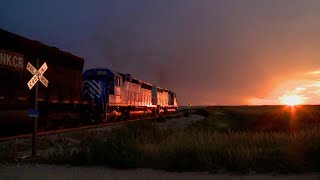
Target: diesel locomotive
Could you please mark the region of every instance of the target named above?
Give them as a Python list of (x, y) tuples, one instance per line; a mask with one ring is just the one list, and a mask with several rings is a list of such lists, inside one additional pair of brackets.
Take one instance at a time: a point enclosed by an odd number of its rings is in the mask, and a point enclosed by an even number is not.
[(83, 99), (91, 102), (91, 114), (102, 115), (102, 119), (119, 116), (126, 118), (130, 115), (130, 111), (142, 111), (145, 113), (150, 113), (157, 115), (163, 112), (165, 113), (169, 111), (176, 110), (178, 107), (176, 94), (168, 89), (161, 88), (157, 86), (134, 78), (129, 74), (119, 73), (106, 68), (99, 68), (93, 69), (86, 70), (83, 74)]

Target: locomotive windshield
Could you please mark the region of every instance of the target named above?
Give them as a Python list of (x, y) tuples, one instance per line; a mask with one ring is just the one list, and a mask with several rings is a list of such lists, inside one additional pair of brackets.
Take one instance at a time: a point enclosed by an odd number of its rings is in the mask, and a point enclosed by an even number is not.
[(103, 80), (107, 82), (113, 82), (113, 77), (108, 75), (107, 72), (103, 71), (98, 71), (96, 72), (88, 72), (87, 77), (88, 80)]

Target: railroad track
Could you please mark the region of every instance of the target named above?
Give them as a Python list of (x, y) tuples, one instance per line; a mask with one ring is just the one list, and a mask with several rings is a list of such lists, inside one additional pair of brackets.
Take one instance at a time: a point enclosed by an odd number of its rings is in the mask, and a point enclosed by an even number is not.
[[(37, 136), (39, 136), (37, 137), (46, 135), (57, 134), (66, 132), (70, 132), (88, 129), (93, 129), (97, 128), (102, 127), (114, 126), (124, 124), (135, 122), (145, 120), (145, 121), (150, 120), (157, 118), (158, 117), (152, 117), (140, 118), (127, 120), (125, 121), (111, 122), (107, 122), (96, 124), (90, 125), (86, 125), (79, 127), (74, 127), (62, 129), (58, 129), (46, 131), (38, 131)], [(27, 134), (23, 134), (7, 136), (0, 137), (0, 142), (5, 141), (16, 139), (18, 139), (31, 138), (32, 134), (33, 133), (25, 133)], [(164, 115), (161, 117), (165, 117), (168, 115)], [(168, 114), (170, 115), (171, 114), (172, 116), (172, 113)]]
[[(113, 122), (103, 123), (91, 125), (87, 125), (79, 127), (75, 127), (69, 128), (52, 130), (48, 131), (39, 131), (37, 134), (38, 137), (41, 136), (47, 135), (56, 134), (67, 132), (71, 132), (76, 131), (88, 129), (93, 129), (101, 127), (115, 126), (116, 125), (125, 124), (138, 121), (145, 120), (149, 120), (153, 118), (145, 118), (143, 119), (134, 119), (125, 121)], [(33, 133), (26, 133), (28, 134), (23, 134), (17, 135), (0, 137), (0, 142), (2, 141), (6, 141), (10, 140), (17, 139), (31, 138), (32, 134)]]

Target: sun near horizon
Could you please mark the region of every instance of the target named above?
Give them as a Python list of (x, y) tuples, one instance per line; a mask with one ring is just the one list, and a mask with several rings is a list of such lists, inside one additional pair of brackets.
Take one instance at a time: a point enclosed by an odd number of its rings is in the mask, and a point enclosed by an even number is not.
[(299, 105), (301, 105), (303, 102), (303, 97), (295, 94), (291, 95), (286, 95), (279, 97), (280, 103), (284, 105), (294, 106)]

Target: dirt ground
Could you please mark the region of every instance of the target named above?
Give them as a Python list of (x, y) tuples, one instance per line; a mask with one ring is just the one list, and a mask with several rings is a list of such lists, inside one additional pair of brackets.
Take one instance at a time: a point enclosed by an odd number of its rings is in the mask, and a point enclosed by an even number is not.
[(178, 118), (174, 118), (168, 119), (166, 121), (162, 123), (155, 123), (161, 128), (165, 128), (163, 129), (172, 128), (181, 128), (186, 127), (191, 124), (205, 119), (205, 117), (200, 115), (195, 114), (191, 114), (187, 117), (185, 117), (183, 116)]
[(227, 174), (211, 174), (204, 172), (186, 172), (182, 173), (174, 172), (169, 172), (157, 170), (147, 169), (122, 170), (118, 170), (101, 167), (76, 167), (62, 166), (40, 165), (13, 165), (9, 166), (4, 166), (0, 167), (0, 179), (96, 179), (94, 180), (103, 179), (127, 179), (132, 180), (151, 179), (153, 180), (164, 179), (180, 180), (197, 179), (257, 179), (261, 180), (268, 179), (295, 179), (300, 180), (309, 179), (319, 179), (320, 174), (299, 174), (283, 175), (261, 174), (249, 174), (245, 175)]

